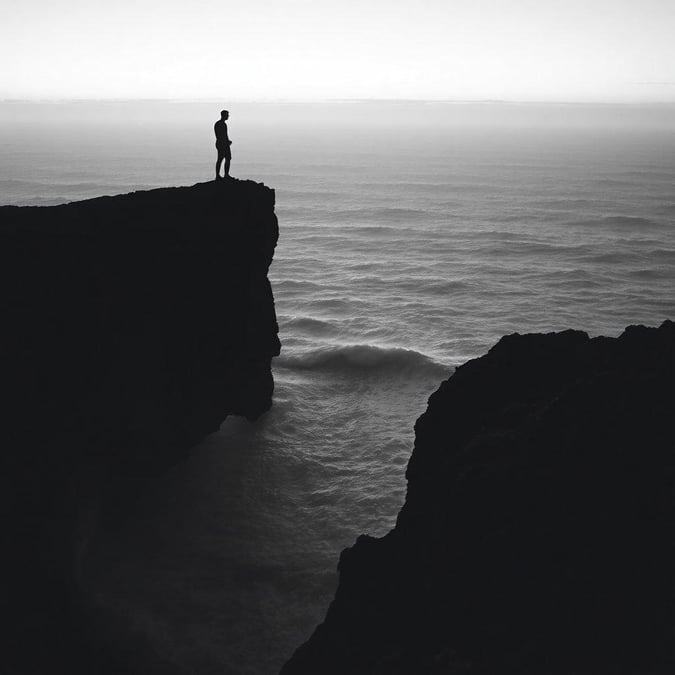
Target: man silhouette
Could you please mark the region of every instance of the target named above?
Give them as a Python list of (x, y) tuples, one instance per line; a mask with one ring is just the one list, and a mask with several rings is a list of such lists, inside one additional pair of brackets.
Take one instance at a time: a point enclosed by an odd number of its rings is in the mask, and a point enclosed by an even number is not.
[(230, 147), (231, 143), (228, 136), (228, 131), (226, 121), (229, 117), (229, 112), (226, 110), (221, 110), (221, 119), (215, 123), (214, 128), (216, 139), (217, 156), (216, 169), (216, 180), (220, 180), (220, 167), (223, 160), (225, 160), (224, 171), (224, 177), (229, 177), (229, 171), (231, 159), (231, 151)]

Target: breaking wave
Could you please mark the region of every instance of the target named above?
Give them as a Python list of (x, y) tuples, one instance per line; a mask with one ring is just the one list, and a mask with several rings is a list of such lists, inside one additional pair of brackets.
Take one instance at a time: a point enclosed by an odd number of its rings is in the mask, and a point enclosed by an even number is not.
[(386, 347), (364, 344), (354, 345), (326, 346), (298, 355), (284, 356), (283, 354), (274, 361), (276, 365), (283, 368), (308, 371), (340, 371), (350, 373), (357, 371), (378, 372), (385, 371), (390, 374), (403, 373), (407, 374), (418, 372), (425, 375), (430, 373), (447, 377), (449, 367), (415, 350), (396, 347)]

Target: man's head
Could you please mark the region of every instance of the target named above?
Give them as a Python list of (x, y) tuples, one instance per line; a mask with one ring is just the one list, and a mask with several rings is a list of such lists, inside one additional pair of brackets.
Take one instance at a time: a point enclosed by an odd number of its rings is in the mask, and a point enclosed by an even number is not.
[(225, 110), (222, 110), (221, 113), (221, 119), (223, 120), (227, 120), (229, 117), (229, 111)]

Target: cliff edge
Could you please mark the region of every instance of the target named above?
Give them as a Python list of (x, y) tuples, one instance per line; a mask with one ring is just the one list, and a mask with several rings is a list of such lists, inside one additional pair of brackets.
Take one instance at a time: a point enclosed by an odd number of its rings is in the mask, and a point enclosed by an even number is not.
[(668, 321), (658, 328), (630, 327), (618, 338), (590, 338), (582, 332), (506, 336), (484, 356), (463, 365), (430, 397), (427, 411), (417, 420), (415, 447), (407, 470), (408, 492), (394, 530), (379, 540), (364, 535), (340, 556), (340, 583), (324, 622), (283, 668), (282, 675), (382, 675), (543, 673), (564, 675), (589, 673), (642, 675), (673, 672), (673, 502), (675, 435), (675, 324)]
[(1, 334), (3, 403), (1, 486), (4, 561), (0, 590), (4, 613), (13, 625), (3, 632), (4, 657), (10, 672), (39, 672), (47, 662), (50, 672), (99, 671), (82, 651), (82, 614), (77, 597), (78, 567), (97, 520), (116, 518), (131, 508), (133, 496), (145, 479), (168, 468), (232, 413), (254, 420), (270, 407), (273, 388), (270, 360), (280, 352), (274, 302), (267, 275), (278, 237), (273, 190), (251, 181), (230, 180), (105, 197), (51, 207), (0, 207), (0, 265), (3, 326)]

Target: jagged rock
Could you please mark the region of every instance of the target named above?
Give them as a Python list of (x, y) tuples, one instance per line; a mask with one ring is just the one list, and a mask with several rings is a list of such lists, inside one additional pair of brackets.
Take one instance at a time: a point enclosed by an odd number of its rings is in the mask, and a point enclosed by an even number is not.
[(340, 584), (324, 622), (283, 668), (282, 675), (382, 675), (543, 673), (564, 675), (590, 673), (642, 675), (673, 672), (673, 460), (675, 449), (675, 324), (667, 321), (660, 328), (630, 327), (618, 339), (590, 338), (582, 332), (506, 336), (484, 356), (463, 365), (430, 397), (427, 411), (417, 420), (415, 447), (407, 469), (408, 493), (394, 529), (381, 540), (363, 536), (340, 556)]
[(267, 275), (278, 236), (273, 190), (255, 182), (231, 180), (106, 197), (51, 207), (0, 207), (0, 287), (3, 408), (1, 486), (4, 567), (0, 587), (4, 611), (13, 624), (3, 634), (5, 665), (15, 672), (99, 672), (95, 650), (115, 673), (115, 658), (98, 644), (85, 649), (92, 623), (84, 620), (77, 596), (78, 563), (99, 515), (113, 519), (126, 510), (145, 479), (168, 468), (231, 413), (254, 419), (270, 407), (273, 388), (270, 361), (279, 351), (274, 301)]

